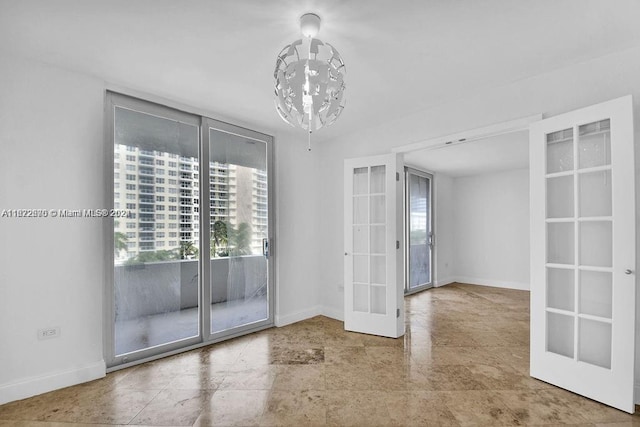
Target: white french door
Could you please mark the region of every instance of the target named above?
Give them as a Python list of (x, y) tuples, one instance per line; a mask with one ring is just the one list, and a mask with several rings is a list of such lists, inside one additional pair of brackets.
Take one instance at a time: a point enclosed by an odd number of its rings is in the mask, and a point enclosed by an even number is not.
[(401, 196), (402, 192), (403, 169), (401, 157), (396, 154), (345, 160), (345, 263), (344, 267), (345, 301), (345, 330), (396, 338), (404, 334), (403, 269), (402, 255), (403, 241)]
[(635, 283), (635, 191), (633, 115), (631, 95), (533, 123), (530, 128), (531, 276), (531, 376), (628, 412), (634, 413)]

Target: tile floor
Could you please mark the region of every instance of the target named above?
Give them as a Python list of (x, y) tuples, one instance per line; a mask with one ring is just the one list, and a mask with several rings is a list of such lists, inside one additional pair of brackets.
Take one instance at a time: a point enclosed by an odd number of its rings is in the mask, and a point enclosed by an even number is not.
[(397, 340), (345, 332), (342, 323), (325, 317), (318, 317), (282, 328), (276, 328), (109, 374), (106, 378), (0, 406), (0, 426), (70, 426), (81, 424), (169, 426), (250, 425), (363, 425), (443, 425), (535, 425), (640, 426), (640, 416), (632, 416), (530, 378), (528, 374), (528, 292), (458, 284), (452, 284), (406, 298), (407, 328), (405, 337)]

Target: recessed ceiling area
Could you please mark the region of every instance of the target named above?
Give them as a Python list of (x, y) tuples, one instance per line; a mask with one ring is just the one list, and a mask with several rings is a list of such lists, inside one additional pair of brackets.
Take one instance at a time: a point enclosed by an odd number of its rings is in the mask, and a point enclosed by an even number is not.
[(529, 134), (527, 129), (481, 139), (471, 140), (461, 143), (442, 146), (405, 153), (405, 160), (407, 164), (422, 170), (445, 174), (454, 177), (462, 177), (509, 170), (528, 168), (529, 162)]

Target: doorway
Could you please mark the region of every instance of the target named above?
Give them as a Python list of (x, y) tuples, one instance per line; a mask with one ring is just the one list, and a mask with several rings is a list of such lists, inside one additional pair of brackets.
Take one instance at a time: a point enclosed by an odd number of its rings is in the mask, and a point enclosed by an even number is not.
[(480, 137), (469, 134), (450, 144), (445, 141), (437, 145), (411, 150), (404, 153), (404, 162), (411, 168), (430, 172), (432, 177), (431, 199), (432, 203), (432, 264), (431, 275), (432, 285), (437, 287), (456, 282), (520, 289), (528, 289), (529, 261), (529, 243), (528, 220), (529, 216), (528, 191), (528, 132), (527, 127)]

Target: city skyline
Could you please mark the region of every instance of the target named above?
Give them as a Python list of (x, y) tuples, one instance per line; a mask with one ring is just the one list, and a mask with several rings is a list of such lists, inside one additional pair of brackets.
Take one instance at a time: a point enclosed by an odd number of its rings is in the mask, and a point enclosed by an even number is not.
[[(115, 220), (114, 231), (126, 245), (126, 250), (115, 250), (116, 263), (123, 263), (145, 252), (164, 251), (177, 251), (188, 242), (195, 248), (199, 248), (200, 226), (200, 182), (199, 159), (168, 152), (145, 150), (133, 145), (114, 144), (114, 208), (127, 210), (129, 216)], [(243, 254), (260, 254), (262, 250), (262, 239), (267, 236), (267, 182), (266, 171), (244, 166), (213, 161), (209, 163), (209, 197), (211, 230), (217, 221), (222, 221), (230, 234), (242, 224), (247, 224), (250, 231), (250, 238)], [(219, 256), (217, 252), (212, 251), (212, 257)]]

